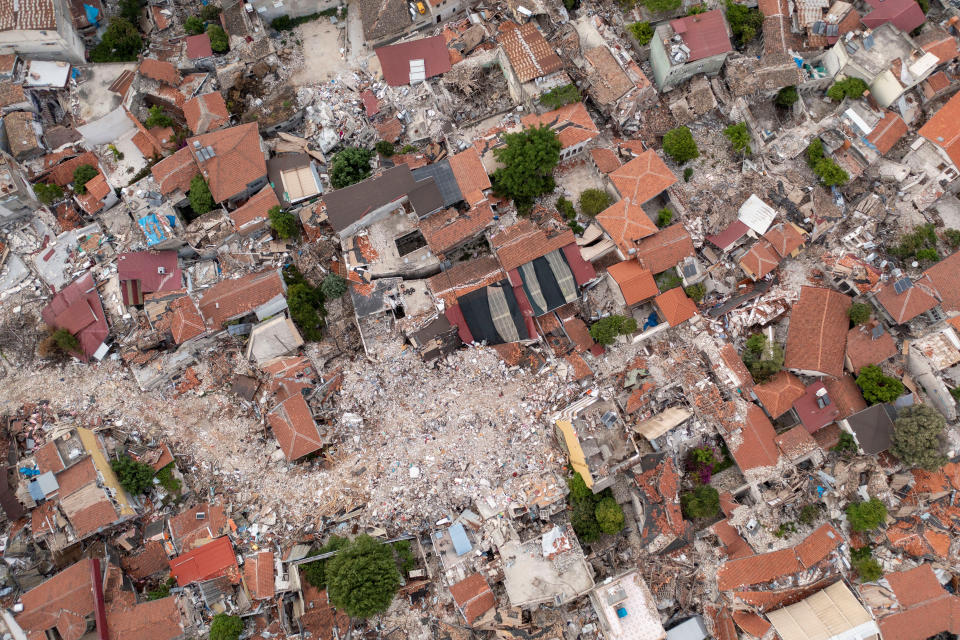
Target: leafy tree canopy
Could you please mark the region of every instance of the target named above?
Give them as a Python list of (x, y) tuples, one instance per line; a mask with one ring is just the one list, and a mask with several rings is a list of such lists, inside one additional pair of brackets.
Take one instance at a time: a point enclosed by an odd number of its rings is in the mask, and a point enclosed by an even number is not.
[[(326, 568), (329, 558), (298, 565), (301, 574), (308, 583), (319, 589), (326, 589)], [(311, 555), (318, 555), (342, 549), (350, 543), (349, 538), (333, 535), (323, 546)]]
[(367, 535), (360, 535), (327, 561), (325, 572), (329, 601), (336, 607), (357, 618), (368, 618), (385, 611), (389, 606), (400, 584), (400, 576), (390, 547)]
[(617, 315), (611, 315), (601, 319), (591, 325), (589, 331), (592, 338), (600, 344), (607, 345), (612, 344), (618, 335), (629, 335), (637, 330), (637, 323), (632, 317), (628, 317)]
[(199, 216), (210, 211), (214, 206), (214, 200), (207, 183), (201, 175), (197, 174), (191, 179), (189, 194), (189, 199), (191, 207), (195, 214)]
[(624, 528), (625, 518), (622, 509), (613, 497), (603, 497), (597, 504), (595, 508), (595, 516), (601, 532), (608, 534), (615, 534), (620, 532)]
[(581, 100), (581, 95), (575, 84), (567, 84), (553, 89), (541, 95), (538, 99), (541, 105), (552, 110)]
[(90, 62), (112, 62), (135, 61), (143, 45), (142, 38), (134, 25), (128, 19), (121, 17), (116, 17), (110, 23), (101, 38), (100, 43), (90, 50)]
[(98, 169), (90, 164), (81, 164), (74, 170), (73, 177), (73, 188), (76, 193), (81, 194), (86, 194), (86, 183), (98, 175)]
[(868, 85), (862, 79), (850, 77), (844, 80), (835, 82), (827, 91), (827, 95), (832, 101), (841, 102), (844, 98), (857, 99), (863, 96), (864, 92), (869, 89)]
[(777, 94), (775, 100), (775, 105), (783, 107), (790, 107), (799, 100), (799, 95), (795, 86), (789, 86), (781, 89)]
[(589, 189), (582, 192), (579, 199), (579, 205), (582, 213), (590, 217), (594, 217), (610, 206), (611, 202), (610, 196), (604, 190), (595, 188)]
[(154, 105), (149, 108), (148, 116), (144, 124), (147, 128), (162, 127), (171, 127), (174, 123), (172, 118), (163, 112), (162, 108), (158, 105)]
[(852, 304), (848, 311), (848, 316), (853, 324), (858, 325), (866, 323), (870, 318), (872, 313), (870, 305), (858, 302)]
[(499, 195), (512, 199), (520, 210), (525, 210), (531, 206), (534, 198), (552, 192), (555, 187), (553, 171), (559, 162), (561, 145), (554, 131), (545, 125), (510, 134), (504, 136), (505, 146), (499, 148), (494, 151), (496, 157), (504, 166), (496, 170), (492, 177), (493, 190)]
[(894, 424), (891, 452), (904, 463), (932, 471), (940, 468), (948, 461), (942, 451), (941, 439), (945, 426), (945, 419), (938, 411), (927, 405), (915, 405), (901, 410)]
[(190, 35), (197, 35), (203, 33), (205, 25), (203, 20), (199, 17), (190, 15), (184, 22), (184, 30)]
[(683, 164), (690, 160), (699, 157), (699, 151), (695, 141), (689, 128), (685, 126), (682, 126), (671, 130), (666, 133), (663, 139), (663, 149), (673, 160), (679, 164)]
[(784, 350), (778, 343), (770, 343), (764, 334), (759, 333), (750, 337), (746, 343), (746, 348), (741, 357), (750, 372), (756, 383), (763, 383), (782, 369), (784, 361)]
[(369, 150), (355, 147), (347, 147), (335, 155), (331, 161), (329, 174), (331, 182), (334, 188), (338, 189), (346, 187), (361, 181), (369, 176), (371, 172), (369, 164), (373, 156), (373, 152)]
[(233, 616), (225, 614), (215, 614), (212, 621), (209, 636), (209, 640), (238, 640), (244, 626), (242, 619), (238, 616)]
[(900, 380), (884, 375), (882, 369), (876, 365), (868, 365), (861, 369), (856, 379), (856, 383), (860, 388), (866, 401), (870, 404), (892, 402), (904, 393), (904, 386)]
[(385, 140), (381, 140), (376, 143), (375, 148), (376, 152), (385, 157), (390, 157), (394, 155), (395, 151), (395, 145), (392, 143)]
[(334, 273), (329, 273), (321, 283), (321, 290), (325, 299), (332, 300), (342, 297), (347, 291), (347, 282), (341, 275)]
[(211, 24), (206, 31), (210, 41), (212, 51), (216, 53), (226, 53), (229, 49), (229, 40), (227, 34), (221, 26), (216, 24)]
[(654, 30), (649, 22), (635, 22), (627, 25), (627, 28), (631, 34), (637, 41), (639, 45), (644, 46), (648, 44), (652, 39), (654, 35)]
[(155, 474), (154, 469), (149, 465), (141, 463), (128, 456), (124, 455), (119, 458), (111, 460), (111, 466), (121, 485), (130, 495), (139, 495), (145, 492), (152, 484), (152, 480)]
[(297, 237), (299, 234), (299, 229), (296, 218), (292, 212), (283, 210), (278, 206), (274, 206), (268, 212), (268, 216), (271, 227), (281, 239), (288, 239)]
[(731, 125), (725, 128), (723, 132), (725, 136), (730, 142), (735, 152), (749, 155), (753, 154), (750, 145), (751, 137), (745, 122), (735, 124)]
[(681, 505), (684, 515), (689, 519), (712, 518), (720, 511), (719, 495), (717, 490), (713, 487), (709, 485), (700, 485), (681, 496)]
[(53, 341), (60, 350), (65, 353), (77, 353), (80, 349), (80, 343), (78, 339), (66, 329), (60, 328), (55, 330), (52, 334)]
[(868, 501), (854, 502), (847, 505), (846, 510), (846, 514), (852, 529), (859, 532), (869, 531), (875, 529), (881, 525), (885, 520), (887, 513), (886, 507), (881, 501), (876, 498), (872, 498)]
[(726, 16), (732, 32), (737, 47), (743, 47), (755, 38), (761, 30), (763, 22), (763, 16), (757, 8), (750, 8), (743, 4), (736, 3), (731, 0), (726, 0)]
[(290, 315), (303, 337), (309, 341), (318, 341), (322, 339), (322, 332), (323, 320), (321, 316), (324, 312), (322, 292), (305, 281), (289, 285), (287, 292), (287, 304)]
[(682, 0), (643, 0), (643, 4), (650, 12), (655, 14), (676, 11), (682, 4)]
[(50, 183), (37, 183), (33, 185), (33, 191), (41, 203), (48, 205), (62, 198), (64, 194), (63, 189), (58, 185)]

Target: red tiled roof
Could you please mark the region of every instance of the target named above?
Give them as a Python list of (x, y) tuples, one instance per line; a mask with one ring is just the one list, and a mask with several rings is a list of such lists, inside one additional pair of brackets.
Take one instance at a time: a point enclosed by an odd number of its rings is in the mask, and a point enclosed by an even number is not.
[(887, 580), (901, 606), (907, 608), (944, 595), (945, 591), (938, 580), (929, 563), (924, 563), (912, 569), (903, 571), (885, 574), (884, 578)]
[(272, 207), (281, 206), (274, 189), (267, 185), (259, 192), (253, 196), (243, 205), (229, 214), (235, 230), (242, 234), (247, 234), (266, 227), (269, 222), (268, 212)]
[(484, 200), (476, 206), (462, 213), (453, 208), (436, 213), (420, 221), (419, 226), (425, 240), (435, 253), (442, 254), (458, 246), (465, 241), (472, 238), (482, 232), (493, 220), (493, 212), (488, 202)]
[(839, 411), (837, 418), (839, 420), (867, 408), (866, 403), (853, 377), (847, 373), (839, 377), (823, 377), (823, 382), (833, 403)]
[(504, 270), (508, 272), (523, 265), (569, 244), (575, 244), (575, 239), (572, 231), (566, 230), (550, 235), (526, 218), (519, 221), (514, 225), (491, 237), (490, 242)]
[(41, 313), (43, 321), (49, 326), (66, 329), (80, 341), (81, 358), (85, 360), (92, 356), (108, 336), (109, 331), (99, 295), (93, 280), (92, 274), (88, 272), (55, 295)]
[(615, 152), (606, 148), (595, 148), (590, 150), (593, 161), (599, 171), (604, 174), (608, 174), (618, 169), (621, 165), (620, 160)]
[(803, 232), (790, 222), (785, 223), (781, 222), (771, 227), (763, 236), (766, 239), (781, 258), (785, 258), (801, 247), (805, 241), (805, 236)]
[(665, 321), (672, 327), (676, 326), (688, 320), (697, 314), (697, 307), (695, 302), (689, 298), (681, 287), (676, 287), (655, 297), (654, 301)]
[(547, 126), (556, 133), (562, 149), (566, 149), (591, 140), (599, 135), (599, 131), (582, 102), (576, 102), (542, 114), (530, 114), (521, 119), (521, 123), (524, 128)]
[(771, 423), (761, 408), (750, 403), (747, 408), (746, 418), (743, 425), (738, 434), (734, 434), (726, 437), (728, 446), (737, 465), (742, 471), (775, 466), (779, 458), (779, 453), (775, 441), (776, 433)]
[[(223, 506), (204, 502), (199, 504), (172, 517), (167, 521), (175, 547), (182, 551), (191, 550), (196, 544), (212, 538), (216, 538), (224, 532), (227, 525), (227, 520)], [(198, 513), (204, 513), (202, 520), (197, 518)]]
[(38, 469), (42, 473), (51, 472), (56, 473), (64, 469), (64, 465), (57, 449), (55, 441), (50, 440), (35, 451), (34, 456)]
[(537, 27), (535, 22), (530, 21), (520, 25), (511, 22), (501, 23), (499, 40), (508, 57), (510, 64), (518, 78), (519, 82), (524, 83), (539, 77), (544, 77), (562, 69), (563, 65), (562, 61)]
[[(45, 177), (45, 181), (64, 187), (70, 185), (73, 181), (73, 174), (77, 167), (85, 164), (97, 167), (99, 163), (96, 155), (89, 151), (68, 159), (54, 166)], [(50, 154), (44, 158), (51, 157), (52, 160), (59, 160), (61, 156), (57, 154)]]
[(176, 344), (181, 344), (206, 332), (206, 327), (194, 300), (187, 295), (170, 302), (169, 308), (173, 313), (170, 326), (173, 339)]
[(575, 353), (564, 356), (564, 357), (571, 369), (571, 374), (574, 381), (582, 380), (594, 374), (593, 371), (581, 355)]
[(301, 578), (303, 595), (306, 605), (306, 611), (299, 621), (300, 625), (320, 640), (339, 637), (345, 637), (351, 626), (351, 620), (348, 615), (330, 605), (326, 590), (319, 590)]
[(635, 260), (625, 260), (608, 268), (607, 273), (612, 277), (619, 287), (628, 306), (633, 305), (658, 295), (658, 288), (651, 272), (641, 266)]
[(451, 69), (451, 64), (443, 36), (434, 36), (380, 47), (374, 50), (379, 60), (385, 81), (391, 86), (402, 86), (411, 84), (411, 66), (416, 61), (420, 61), (425, 69), (425, 77), (429, 78), (443, 74)]
[(690, 49), (688, 62), (692, 62), (716, 55), (732, 51), (733, 48), (728, 35), (727, 27), (722, 10), (717, 9), (703, 13), (689, 16), (670, 21), (670, 25), (674, 32), (682, 36), (684, 44)]
[(142, 300), (134, 302), (127, 299), (126, 293), (127, 289), (122, 284), (127, 281), (139, 281), (139, 291), (145, 293), (172, 291), (182, 287), (182, 273), (179, 267), (177, 251), (170, 251), (144, 251), (119, 254), (117, 263), (118, 269), (118, 276), (121, 286), (125, 304), (140, 304)]
[(139, 640), (173, 640), (183, 637), (184, 627), (177, 596), (170, 596), (140, 603), (130, 607), (115, 606), (107, 610), (107, 625), (110, 640), (128, 640), (132, 638)]
[(870, 133), (866, 139), (875, 146), (877, 151), (882, 155), (888, 153), (899, 140), (907, 133), (908, 129), (905, 123), (901, 117), (892, 111), (885, 110), (883, 118)]
[(941, 300), (941, 306), (944, 311), (960, 311), (960, 252), (955, 252), (929, 268), (924, 273), (928, 281), (938, 294)]
[(59, 495), (62, 497), (68, 496), (80, 489), (86, 485), (96, 481), (98, 476), (91, 456), (86, 456), (80, 461), (75, 463), (66, 469), (56, 474), (57, 482), (59, 486)]
[(773, 271), (778, 268), (780, 261), (779, 257), (770, 243), (765, 240), (759, 240), (752, 247), (741, 259), (739, 263), (741, 267), (752, 279), (757, 280), (762, 278)]
[(882, 286), (876, 294), (876, 298), (897, 324), (906, 323), (918, 316), (938, 306), (939, 300), (929, 278), (921, 278), (903, 293), (897, 294), (892, 280)]
[(87, 213), (93, 215), (99, 212), (103, 209), (104, 205), (103, 201), (112, 190), (105, 177), (97, 166), (98, 173), (84, 185), (85, 193), (76, 195), (76, 200)]
[(724, 552), (729, 559), (735, 559), (751, 556), (755, 553), (734, 527), (730, 525), (728, 520), (723, 520), (713, 525), (712, 530), (724, 548)]
[(222, 281), (207, 289), (199, 299), (198, 307), (207, 324), (216, 329), (221, 329), (228, 320), (243, 316), (276, 297), (285, 295), (285, 286), (278, 270), (266, 270), (246, 275), (240, 278)]
[(918, 134), (943, 149), (956, 166), (960, 167), (960, 93), (956, 94), (945, 104), (918, 130)]
[(253, 600), (257, 600), (274, 598), (274, 553), (267, 551), (261, 551), (255, 555), (246, 557), (244, 565), (244, 580)]
[(427, 282), (429, 288), (435, 297), (443, 301), (448, 306), (456, 304), (457, 298), (507, 278), (507, 274), (502, 270), (493, 256), (485, 256), (464, 262), (458, 262), (450, 269), (429, 278)]
[(168, 62), (150, 58), (144, 58), (141, 63), (139, 69), (140, 74), (173, 87), (179, 86), (181, 78), (179, 73), (174, 65)]
[(753, 390), (762, 405), (773, 419), (778, 418), (791, 409), (794, 402), (804, 394), (805, 386), (795, 375), (786, 371), (780, 371), (773, 376), (765, 383), (754, 386)]
[(657, 274), (677, 265), (685, 258), (695, 255), (695, 250), (691, 237), (680, 222), (658, 231), (655, 235), (643, 239), (636, 244), (636, 257), (639, 263), (653, 273)]
[(450, 587), (450, 591), (458, 608), (469, 626), (486, 612), (495, 607), (496, 603), (495, 597), (483, 575), (478, 573), (474, 573)]
[(831, 524), (825, 523), (795, 546), (796, 554), (803, 567), (809, 569), (824, 559), (844, 541), (842, 537)]
[(193, 583), (227, 575), (235, 585), (239, 581), (240, 575), (232, 543), (228, 536), (222, 536), (202, 546), (170, 559), (171, 576), (176, 579), (178, 585), (183, 587)]
[[(838, 418), (840, 410), (831, 400), (828, 389), (820, 380), (809, 385), (802, 396), (795, 401), (793, 406), (803, 426), (809, 433), (813, 433), (832, 423)], [(827, 400), (824, 406), (820, 406), (821, 395)]]
[(189, 149), (184, 147), (170, 156), (159, 161), (151, 167), (151, 172), (162, 195), (168, 195), (174, 191), (179, 190), (185, 193), (189, 191), (192, 178), (200, 173), (199, 169)]
[(738, 636), (734, 625), (733, 618), (728, 608), (717, 609), (711, 606), (707, 606), (705, 611), (711, 619), (713, 623), (715, 640), (738, 640)]
[[(484, 167), (480, 156), (476, 148), (472, 146), (467, 149), (449, 157), (449, 165), (463, 196), (474, 191), (481, 191), (491, 188), (491, 183)], [(474, 204), (472, 201), (467, 204)]]
[(639, 204), (634, 203), (628, 198), (623, 198), (606, 209), (596, 216), (597, 221), (617, 245), (622, 255), (632, 259), (640, 240), (657, 232), (657, 227)]
[(186, 37), (186, 54), (188, 59), (195, 60), (213, 56), (209, 35), (205, 33)]
[(94, 561), (90, 559), (84, 559), (55, 575), (22, 595), (23, 611), (15, 616), (16, 621), (27, 634), (29, 639), (47, 637), (44, 631), (57, 628), (63, 640), (79, 640), (86, 631), (86, 624), (79, 626), (72, 624), (78, 615), (83, 619), (94, 613), (95, 607), (92, 565)]
[[(850, 360), (851, 370), (857, 374), (863, 366), (878, 364), (897, 354), (897, 347), (893, 338), (883, 327), (875, 322), (856, 326), (847, 333), (846, 356)], [(882, 333), (879, 337), (873, 338), (873, 332), (877, 327)]]
[(785, 366), (790, 369), (815, 372), (838, 377), (843, 373), (846, 336), (849, 325), (847, 312), (852, 300), (844, 294), (825, 288), (803, 286), (799, 299), (792, 309), (785, 354)]
[(163, 14), (164, 7), (157, 5), (150, 5), (150, 12), (158, 31), (164, 30), (170, 26), (170, 18)]
[(360, 95), (363, 102), (367, 116), (372, 116), (379, 113), (379, 103), (374, 93), (371, 90), (367, 89)]
[(121, 557), (121, 565), (125, 573), (135, 580), (143, 580), (155, 574), (168, 569), (168, 557), (161, 543), (154, 540), (147, 540), (137, 554)]
[(733, 611), (733, 618), (736, 623), (742, 630), (751, 635), (758, 638), (763, 638), (771, 626), (771, 623), (754, 613), (742, 611)]
[(871, 12), (863, 16), (861, 20), (866, 27), (873, 29), (887, 23), (893, 23), (900, 30), (908, 33), (923, 24), (926, 19), (923, 11), (915, 0), (866, 0), (868, 4), (874, 8)]
[(298, 393), (292, 395), (272, 409), (267, 415), (268, 421), (279, 444), (286, 458), (291, 462), (299, 459), (322, 448), (323, 444), (315, 421), (303, 395)]
[(641, 205), (652, 199), (677, 182), (677, 179), (654, 150), (648, 149), (610, 174), (610, 178), (615, 187), (623, 198), (628, 198), (637, 205)]
[(754, 382), (752, 376), (741, 358), (731, 343), (725, 342), (720, 350), (720, 354), (721, 358), (737, 379), (735, 384), (742, 387), (754, 387)]
[[(263, 152), (257, 122), (252, 122), (188, 138), (186, 148), (191, 150), (196, 162), (208, 183), (215, 202), (222, 202), (244, 191), (250, 183), (254, 182), (267, 174), (266, 160)], [(206, 160), (201, 160), (197, 154), (202, 148), (213, 147), (215, 156)]]
[(725, 252), (731, 247), (741, 238), (747, 234), (749, 227), (739, 219), (733, 222), (723, 231), (717, 234), (705, 237), (707, 240)]
[(210, 92), (192, 98), (184, 103), (183, 108), (184, 115), (188, 128), (197, 135), (220, 128), (229, 124), (230, 115), (223, 97), (219, 92)]
[(824, 559), (840, 545), (843, 539), (830, 524), (824, 524), (797, 545), (792, 548), (731, 560), (723, 564), (717, 572), (718, 587), (722, 592), (753, 585), (764, 584), (779, 578), (786, 577), (812, 567)]

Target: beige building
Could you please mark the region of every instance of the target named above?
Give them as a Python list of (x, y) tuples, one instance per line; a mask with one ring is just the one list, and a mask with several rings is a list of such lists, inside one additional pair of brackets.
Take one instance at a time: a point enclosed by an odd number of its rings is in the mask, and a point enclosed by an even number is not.
[(81, 37), (74, 28), (69, 7), (64, 0), (0, 0), (0, 54), (15, 53), (35, 59), (66, 60), (77, 65), (85, 62), (85, 48)]

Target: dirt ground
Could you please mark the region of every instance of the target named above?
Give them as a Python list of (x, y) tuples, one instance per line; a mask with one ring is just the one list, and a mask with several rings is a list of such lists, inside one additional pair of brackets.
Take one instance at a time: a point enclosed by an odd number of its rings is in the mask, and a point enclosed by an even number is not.
[(328, 81), (347, 66), (341, 51), (343, 41), (342, 30), (327, 19), (323, 18), (302, 24), (293, 31), (293, 37), (301, 41), (304, 58), (304, 64), (291, 78), (291, 83), (296, 86)]

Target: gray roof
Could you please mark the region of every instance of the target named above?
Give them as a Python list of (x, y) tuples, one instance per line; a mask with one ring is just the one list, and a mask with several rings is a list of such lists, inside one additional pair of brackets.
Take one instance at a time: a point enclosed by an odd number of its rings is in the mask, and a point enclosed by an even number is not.
[(358, 2), (365, 41), (376, 41), (402, 35), (412, 22), (407, 3), (403, 0), (362, 0)]
[(416, 184), (408, 166), (402, 164), (385, 171), (379, 176), (365, 180), (353, 185), (327, 193), (323, 197), (329, 222), (336, 232), (340, 232), (361, 219), (368, 213), (402, 197), (410, 192)]
[(444, 206), (444, 199), (433, 177), (429, 177), (425, 179), (417, 182), (415, 187), (408, 194), (410, 203), (419, 218), (423, 218), (443, 208)]
[(887, 450), (892, 444), (891, 438), (897, 413), (895, 406), (888, 404), (878, 404), (867, 408), (848, 417), (847, 421), (864, 453), (871, 455), (875, 455)]
[(463, 196), (449, 163), (449, 159), (446, 158), (440, 162), (426, 165), (412, 171), (414, 177), (417, 181), (421, 181), (429, 177), (433, 178), (438, 188), (443, 199), (443, 207), (449, 207), (463, 200)]

